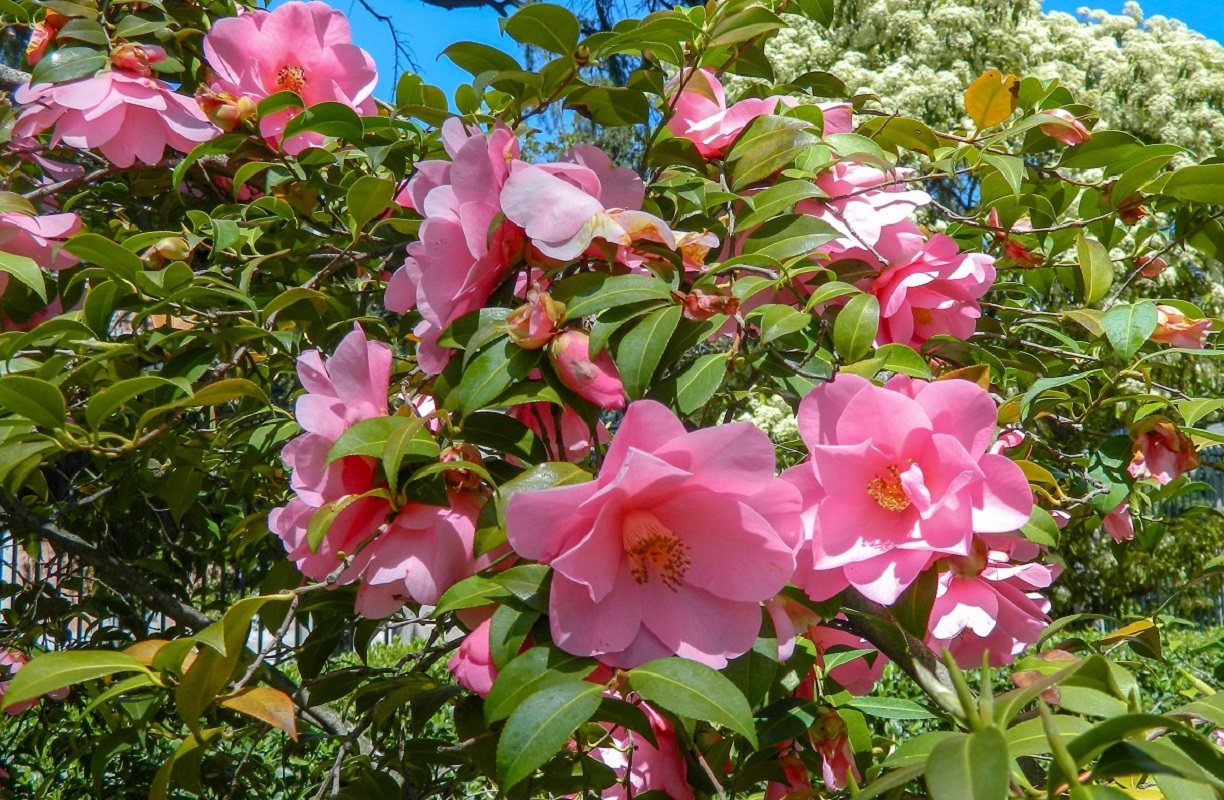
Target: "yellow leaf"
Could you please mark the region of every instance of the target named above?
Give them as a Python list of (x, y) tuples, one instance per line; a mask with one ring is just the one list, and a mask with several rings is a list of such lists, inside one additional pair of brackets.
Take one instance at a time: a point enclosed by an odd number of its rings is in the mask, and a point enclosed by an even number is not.
[(941, 374), (936, 380), (961, 379), (971, 381), (989, 392), (990, 386), (990, 370), (987, 364), (978, 364), (949, 371)]
[(252, 687), (242, 689), (220, 701), (220, 705), (263, 721), (287, 733), (292, 739), (297, 740), (296, 722), (294, 705), (290, 697), (281, 691), (267, 687)]
[(136, 658), (144, 664), (151, 667), (153, 664), (153, 658), (162, 647), (169, 643), (169, 640), (155, 638), (135, 643), (124, 649), (123, 652)]
[(974, 81), (965, 92), (964, 100), (966, 109), (979, 130), (991, 127), (1000, 123), (1007, 119), (1017, 107), (1018, 78), (1013, 75), (1003, 76), (1001, 72), (992, 69), (985, 72)]

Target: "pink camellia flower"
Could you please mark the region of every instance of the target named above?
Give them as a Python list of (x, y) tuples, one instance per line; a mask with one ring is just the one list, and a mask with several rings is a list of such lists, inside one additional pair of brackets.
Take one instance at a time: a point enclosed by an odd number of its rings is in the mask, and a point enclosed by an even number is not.
[(499, 195), (509, 175), (509, 163), (518, 158), (518, 141), (508, 129), (499, 127), (487, 135), (468, 131), (456, 117), (443, 124), (442, 139), (453, 161), (422, 161), (407, 188), (413, 207), (425, 216), (418, 241), (408, 245), (409, 257), (388, 283), (385, 304), (389, 310), (402, 314), (415, 307), (423, 317), (414, 332), (420, 340), (417, 351), (418, 364), (427, 374), (439, 374), (448, 362), (451, 352), (436, 345), (441, 333), (460, 316), (483, 307), (494, 290), (509, 276), (511, 266), (521, 258), (524, 244), (522, 229), (503, 218)]
[(549, 294), (535, 287), (527, 292), (527, 303), (514, 311), (505, 320), (510, 339), (521, 348), (528, 349), (541, 349), (558, 333), (558, 327), (564, 319), (565, 305), (553, 300)]
[[(25, 654), (17, 650), (4, 648), (0, 650), (0, 672), (6, 672), (8, 677), (0, 682), (0, 703), (2, 703), (11, 681), (12, 676), (23, 668), (31, 660)], [(22, 713), (33, 707), (40, 701), (41, 697), (36, 697), (10, 706), (5, 709), (6, 713), (14, 716)], [(45, 696), (55, 700), (62, 700), (69, 695), (70, 689), (67, 687), (48, 692)]]
[[(32, 216), (17, 212), (2, 212), (0, 216), (0, 251), (30, 258), (43, 268), (56, 271), (72, 267), (78, 263), (78, 258), (62, 248), (64, 241), (79, 231), (81, 224), (80, 218), (74, 213), (60, 213)], [(7, 285), (9, 277), (8, 273), (0, 273), (0, 295)]]
[[(728, 107), (723, 87), (713, 72), (704, 68), (689, 72), (679, 94), (673, 101), (674, 113), (668, 121), (668, 128), (674, 136), (691, 140), (704, 158), (722, 157), (742, 131), (756, 118), (774, 113), (779, 103), (794, 105), (794, 101), (785, 97), (747, 98)], [(851, 106), (845, 104), (819, 104), (824, 116), (824, 135), (850, 132), (853, 127)]]
[(800, 542), (798, 491), (774, 477), (774, 450), (766, 435), (749, 423), (735, 423), (689, 432), (673, 413), (654, 400), (631, 403), (594, 482), (514, 494), (507, 507), (507, 536), (517, 554), (553, 567), (549, 616), (553, 641), (566, 652), (595, 657), (612, 666), (629, 668), (659, 657), (676, 654), (718, 668), (750, 649), (761, 626), (761, 603), (777, 594), (794, 572), (794, 553)]
[[(210, 86), (214, 92), (225, 92), (235, 97), (246, 97), (257, 102), (280, 91), (296, 92), (307, 107), (324, 102), (339, 102), (366, 116), (377, 113), (373, 95), (378, 76), (374, 60), (365, 50), (353, 44), (349, 23), (344, 14), (317, 0), (310, 2), (289, 1), (271, 11), (259, 10), (216, 21), (204, 39), (203, 52), (215, 76)], [(260, 133), (271, 142), (279, 142), (290, 119), (299, 111), (286, 109), (260, 119)], [(324, 141), (320, 133), (304, 133), (280, 143), (283, 151), (293, 156)]]
[[(327, 462), (332, 446), (348, 428), (359, 421), (387, 415), (392, 352), (386, 344), (368, 341), (359, 325), (354, 328), (325, 362), (318, 350), (308, 351), (298, 358), (297, 373), (307, 392), (296, 400), (295, 417), (306, 432), (287, 444), (281, 456), (292, 472), (291, 485), (297, 495), (288, 505), (271, 511), (268, 528), (280, 538), (303, 575), (320, 580), (340, 565), (340, 554), (351, 554), (379, 529), (391, 508), (385, 497), (360, 497), (375, 488), (375, 460), (358, 454)], [(336, 516), (316, 551), (310, 550), (306, 534), (310, 518), (321, 506), (353, 496)]]
[(1009, 230), (1003, 231), (997, 209), (992, 208), (988, 214), (987, 223), (993, 230), (993, 234), (996, 241), (1002, 244), (1004, 258), (1016, 263), (1019, 267), (1032, 268), (1041, 266), (1044, 261), (1044, 256), (1040, 253), (1032, 253), (1026, 245), (1012, 237), (1011, 233), (1022, 233), (1031, 232), (1032, 228), (1030, 220), (1026, 217), (1022, 217), (1014, 222)]
[(593, 748), (589, 755), (614, 770), (618, 777), (617, 782), (603, 791), (601, 797), (605, 800), (625, 800), (652, 791), (657, 791), (674, 800), (694, 800), (694, 794), (687, 779), (687, 771), (674, 726), (647, 704), (639, 702), (638, 707), (646, 715), (658, 746), (654, 746), (644, 737), (610, 723), (601, 723), (609, 733), (610, 742), (608, 746)]
[(1129, 503), (1124, 501), (1103, 518), (1103, 526), (1105, 530), (1111, 537), (1115, 543), (1120, 543), (1134, 538), (1135, 533), (1133, 519), (1130, 512)]
[(606, 349), (593, 359), (589, 355), (589, 337), (583, 332), (568, 330), (553, 338), (549, 351), (549, 358), (559, 379), (562, 383), (584, 399), (606, 409), (620, 409), (625, 407), (625, 391), (617, 369)]
[(948, 570), (940, 574), (936, 598), (930, 615), (928, 644), (937, 650), (947, 648), (963, 669), (980, 667), (987, 652), (992, 666), (1001, 666), (1012, 662), (1016, 656), (1038, 640), (1048, 623), (1049, 602), (1039, 591), (1048, 588), (1061, 571), (1058, 567), (1037, 563), (1013, 563), (1013, 554), (978, 537), (969, 556), (947, 558)]
[(901, 181), (913, 171), (898, 168), (892, 174), (851, 161), (842, 161), (817, 176), (817, 187), (828, 195), (827, 199), (807, 199), (797, 205), (796, 212), (817, 217), (828, 224), (841, 235), (836, 245), (842, 249), (874, 248), (887, 231), (893, 238), (908, 237), (921, 244), (922, 235), (914, 228), (893, 229), (900, 223), (906, 221), (915, 210), (932, 202), (930, 195), (923, 191), (906, 189)]
[(795, 751), (793, 745), (781, 750), (778, 759), (779, 765), (782, 769), (786, 779), (785, 783), (774, 781), (768, 782), (764, 795), (764, 800), (783, 800), (794, 797), (804, 798), (813, 797), (811, 784), (806, 766)]
[(606, 444), (610, 438), (606, 428), (602, 423), (596, 422), (593, 429), (578, 413), (567, 407), (557, 406), (544, 401), (513, 406), (507, 411), (508, 415), (521, 422), (534, 432), (543, 444), (550, 460), (579, 463), (589, 458), (592, 446)]
[(856, 781), (861, 781), (861, 775), (857, 767), (844, 722), (834, 709), (827, 707), (821, 707), (822, 716), (809, 730), (809, 740), (822, 759), (822, 776), (825, 788), (837, 792), (847, 787), (849, 776), (853, 775)]
[(987, 392), (975, 383), (959, 379), (925, 382), (898, 375), (881, 388), (854, 374), (840, 373), (833, 381), (816, 387), (801, 401), (797, 424), (811, 457), (782, 475), (803, 494), (803, 517), (808, 544), (802, 551), (794, 582), (816, 600), (827, 599), (849, 585), (875, 601), (891, 605), (929, 563), (934, 554), (968, 555), (974, 533), (1014, 532), (1028, 521), (1033, 503), (1031, 490), (1019, 466), (1005, 457), (987, 452), (996, 432), (996, 405)]
[(368, 618), (383, 618), (395, 613), (407, 602), (434, 605), (446, 589), (473, 573), (473, 544), (479, 508), (465, 492), (450, 492), (448, 507), (408, 502), (378, 536), (358, 553), (351, 567), (353, 572), (361, 575), (362, 584), (357, 593), (356, 612)]
[(1168, 266), (1167, 262), (1159, 256), (1150, 254), (1146, 254), (1140, 256), (1135, 259), (1135, 264), (1142, 276), (1150, 279), (1154, 279), (1160, 276)]
[(34, 329), (39, 325), (64, 313), (62, 298), (56, 295), (46, 306), (30, 315), (24, 322), (11, 319), (0, 314), (0, 329), (7, 331), (29, 331)]
[[(23, 85), (14, 94), (14, 99), (25, 107), (14, 125), (13, 136), (34, 136), (53, 127), (52, 146), (61, 142), (77, 149), (97, 149), (116, 166), (126, 168), (138, 161), (148, 165), (159, 164), (167, 147), (185, 153), (218, 135), (218, 129), (210, 123), (194, 101), (176, 92), (165, 82), (114, 63), (114, 68), (93, 76), (59, 84)], [(140, 59), (130, 54), (122, 59), (124, 63), (140, 63)], [(143, 63), (147, 65), (151, 57), (145, 51)]]
[(1166, 485), (1180, 475), (1199, 466), (1199, 459), (1192, 440), (1165, 417), (1153, 416), (1145, 419), (1133, 430), (1132, 459), (1128, 467), (1128, 474), (1137, 479), (1151, 479), (1162, 485)]
[(805, 606), (782, 595), (779, 595), (766, 601), (765, 606), (775, 630), (778, 646), (778, 659), (780, 663), (788, 661), (794, 653), (797, 635), (820, 622), (819, 616)]
[(1076, 116), (1066, 109), (1056, 108), (1041, 112), (1042, 114), (1054, 117), (1068, 124), (1048, 123), (1038, 126), (1042, 133), (1053, 138), (1066, 145), (1071, 146), (1081, 144), (1089, 140), (1092, 134)]
[(954, 239), (940, 233), (925, 239), (917, 227), (906, 220), (887, 228), (872, 249), (828, 247), (835, 270), (839, 261), (849, 259), (867, 263), (877, 270), (876, 274), (856, 281), (856, 285), (875, 296), (880, 304), (880, 322), (876, 345), (897, 343), (917, 348), (933, 336), (946, 334), (967, 340), (974, 332), (982, 312), (978, 300), (989, 290), (996, 276), (993, 257), (983, 253), (962, 253)]
[(1156, 308), (1158, 313), (1158, 323), (1155, 331), (1150, 337), (1152, 341), (1163, 342), (1180, 348), (1191, 349), (1203, 349), (1211, 329), (1211, 320), (1205, 319), (1189, 320), (1180, 309), (1172, 306), (1158, 304)]
[(561, 163), (534, 165), (519, 161), (512, 163), (510, 174), (501, 193), (500, 202), (507, 218), (522, 228), (533, 246), (546, 257), (560, 261), (569, 261), (581, 257), (596, 240), (627, 247), (639, 240), (658, 242), (673, 250), (677, 248), (675, 235), (663, 220), (640, 210), (644, 196), (644, 184), (634, 172), (626, 168), (613, 168), (607, 155), (593, 145), (581, 145), (570, 152)]
[(481, 623), (466, 636), (455, 653), (448, 662), (447, 667), (459, 684), (483, 698), (487, 696), (498, 674), (491, 655), (489, 641), (491, 618)]

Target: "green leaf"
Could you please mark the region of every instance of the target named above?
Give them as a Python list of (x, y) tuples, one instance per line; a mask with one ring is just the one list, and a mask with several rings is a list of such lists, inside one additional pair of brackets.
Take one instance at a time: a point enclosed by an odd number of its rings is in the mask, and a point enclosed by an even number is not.
[(471, 361), (456, 388), (459, 410), (466, 416), (489, 404), (511, 385), (526, 378), (540, 358), (541, 350), (524, 350), (506, 338), (482, 352)]
[(720, 47), (740, 43), (782, 28), (785, 23), (775, 14), (763, 6), (751, 5), (741, 11), (729, 15), (716, 25), (711, 34), (711, 46)]
[(101, 267), (124, 279), (131, 280), (145, 268), (138, 256), (120, 245), (101, 235), (90, 233), (83, 233), (73, 236), (63, 245), (66, 250), (87, 262)]
[(1104, 297), (1113, 282), (1114, 272), (1107, 250), (1100, 242), (1088, 238), (1081, 232), (1077, 239), (1076, 248), (1084, 289), (1083, 302), (1089, 306)]
[(91, 76), (106, 66), (109, 60), (107, 54), (96, 49), (87, 47), (65, 47), (52, 50), (34, 67), (30, 80), (31, 85), (68, 82), (80, 78)]
[(180, 391), (182, 387), (173, 381), (162, 377), (148, 375), (121, 381), (107, 388), (90, 399), (86, 407), (85, 418), (89, 425), (96, 427), (103, 421), (130, 400), (141, 394), (167, 387), (174, 387)]
[(231, 378), (222, 380), (208, 385), (195, 392), (192, 397), (175, 404), (186, 407), (204, 407), (220, 405), (244, 397), (252, 398), (265, 405), (269, 403), (268, 399), (261, 388), (249, 380), (242, 378)]
[(587, 721), (600, 705), (603, 687), (598, 684), (576, 681), (550, 687), (528, 697), (519, 704), (508, 720), (498, 742), (496, 761), (498, 777), (504, 791), (523, 780), (563, 748), (579, 725)]
[(949, 731), (931, 731), (905, 740), (883, 761), (883, 766), (890, 768), (898, 768), (918, 765), (924, 766), (930, 754), (935, 747), (942, 742), (953, 737), (959, 737), (960, 733)]
[(554, 299), (566, 303), (566, 320), (570, 321), (616, 307), (649, 300), (668, 300), (671, 296), (671, 288), (658, 278), (640, 275), (611, 276), (605, 273), (586, 273), (560, 281), (551, 292)]
[(855, 800), (871, 800), (899, 789), (907, 785), (921, 776), (925, 769), (924, 765), (918, 765), (906, 766), (889, 772), (873, 781), (861, 792), (855, 795)]
[(1173, 172), (1161, 190), (1162, 195), (1182, 200), (1217, 205), (1224, 204), (1224, 164), (1210, 164), (1184, 167)]
[(852, 298), (839, 312), (833, 326), (833, 339), (835, 348), (847, 363), (857, 361), (867, 355), (878, 332), (880, 313), (879, 301), (871, 294), (861, 294)]
[(324, 102), (310, 106), (292, 118), (286, 125), (280, 141), (285, 142), (303, 133), (313, 132), (332, 137), (351, 140), (359, 140), (363, 138), (364, 132), (360, 117), (352, 108), (340, 102)]
[(677, 408), (685, 415), (693, 413), (706, 405), (721, 385), (726, 374), (728, 357), (727, 353), (712, 353), (701, 356), (667, 383), (673, 390)]
[(749, 198), (745, 198), (744, 217), (737, 216), (736, 227), (740, 230), (749, 230), (791, 209), (798, 203), (806, 199), (826, 197), (826, 193), (810, 181), (789, 180), (770, 187)]
[(522, 7), (509, 18), (501, 21), (503, 31), (521, 44), (532, 45), (562, 56), (571, 56), (576, 48), (581, 32), (579, 21), (567, 8), (549, 3), (532, 3)]
[(564, 102), (564, 108), (573, 110), (599, 125), (611, 127), (629, 126), (648, 123), (650, 119), (650, 105), (646, 95), (642, 92), (631, 88), (590, 86), (579, 88), (568, 95)]
[(379, 458), (383, 456), (385, 446), (389, 438), (396, 430), (413, 422), (412, 418), (389, 416), (387, 417), (376, 417), (359, 421), (346, 430), (332, 446), (328, 454), (327, 463), (331, 463), (346, 456), (357, 455)]
[(22, 375), (7, 375), (0, 378), (0, 408), (25, 418), (44, 428), (55, 429), (62, 428), (66, 422), (67, 410), (65, 400), (57, 387), (47, 381)]
[(1115, 306), (1105, 313), (1101, 320), (1101, 324), (1114, 350), (1121, 359), (1128, 360), (1138, 351), (1154, 332), (1158, 323), (1158, 313), (1155, 304), (1149, 301), (1143, 301), (1138, 303)]
[(987, 152), (982, 152), (982, 159), (996, 170), (1005, 181), (1014, 194), (1020, 193), (1025, 171), (1024, 161), (1019, 157), (1013, 156), (998, 155)]
[(739, 191), (747, 186), (767, 178), (790, 164), (799, 153), (820, 142), (819, 135), (811, 131), (809, 123), (800, 119), (770, 115), (759, 117), (753, 121), (738, 139), (727, 156), (727, 168), (733, 177), (731, 190)]
[(304, 108), (305, 104), (300, 95), (295, 92), (284, 90), (273, 93), (257, 103), (257, 113), (260, 118), (266, 117), (289, 108), (299, 109)]
[(651, 313), (632, 327), (621, 339), (615, 351), (615, 362), (626, 392), (632, 400), (641, 398), (649, 386), (663, 355), (681, 317), (683, 309), (677, 304)]
[(933, 749), (925, 767), (925, 779), (933, 800), (1007, 800), (1010, 781), (1010, 762), (1006, 739), (1001, 731), (992, 727), (941, 742)]
[(783, 336), (803, 330), (812, 322), (812, 316), (783, 304), (772, 304), (764, 308), (760, 320), (760, 341), (763, 345)]
[(439, 599), (434, 611), (435, 616), (457, 610), (481, 606), (498, 599), (506, 597), (510, 594), (505, 588), (490, 580), (477, 575), (469, 577), (450, 587)]
[(522, 69), (514, 57), (496, 48), (478, 42), (462, 41), (446, 47), (439, 55), (447, 57), (458, 66), (474, 76), (489, 72), (517, 71)]
[(12, 253), (0, 251), (0, 271), (9, 274), (34, 292), (44, 303), (48, 300), (42, 273), (38, 265), (34, 260), (27, 257)]
[(820, 304), (839, 297), (861, 294), (862, 290), (850, 283), (836, 280), (820, 285), (809, 298), (805, 307), (809, 310)]
[(1028, 540), (1047, 547), (1056, 547), (1059, 533), (1057, 524), (1051, 515), (1045, 510), (1038, 506), (1034, 506), (1029, 521), (1021, 528), (1020, 533)]
[(940, 146), (939, 140), (931, 129), (926, 124), (914, 119), (891, 116), (870, 118), (860, 126), (859, 132), (867, 136), (885, 148), (895, 153), (901, 148), (922, 153), (933, 158), (936, 149)]
[(1202, 418), (1219, 410), (1224, 407), (1224, 399), (1212, 398), (1196, 398), (1175, 402), (1180, 414), (1187, 425), (1193, 425)]
[(502, 413), (489, 411), (476, 412), (465, 419), (462, 426), (462, 439), (466, 442), (487, 447), (501, 453), (512, 455), (533, 463), (546, 461), (548, 456), (543, 444), (535, 433), (519, 420)]
[(355, 237), (370, 221), (391, 207), (397, 184), (390, 180), (373, 176), (367, 175), (361, 177), (350, 186), (347, 193), (347, 206), (351, 224), (350, 230)]
[[(1008, 744), (1009, 754), (1013, 759), (1025, 756), (1044, 755), (1053, 752), (1041, 718), (1034, 718), (1019, 722), (1004, 733)], [(1073, 738), (1085, 732), (1092, 727), (1091, 723), (1080, 718), (1067, 715), (1051, 715), (1049, 719), (1058, 733), (1065, 739)]]
[(1043, 378), (1035, 381), (1025, 393), (1021, 399), (1018, 411), (1021, 418), (1026, 419), (1033, 402), (1046, 391), (1084, 379), (1101, 370), (1089, 370), (1082, 372), (1057, 377)]
[(826, 223), (812, 216), (788, 214), (776, 217), (763, 224), (744, 239), (742, 249), (744, 255), (761, 255), (781, 261), (814, 253), (821, 246), (837, 238), (838, 234)]
[[(924, 570), (899, 597), (891, 609), (893, 616), (902, 629), (919, 638), (923, 638), (927, 635), (929, 620), (939, 584), (937, 570)], [(826, 664), (826, 669), (833, 669)]]
[(535, 647), (513, 658), (498, 674), (484, 702), (485, 719), (490, 724), (510, 716), (525, 699), (545, 689), (581, 680), (595, 670), (596, 663), (590, 659), (571, 655), (549, 647)]
[(149, 672), (148, 668), (135, 657), (120, 652), (93, 650), (75, 650), (39, 654), (21, 668), (12, 678), (3, 697), (3, 708), (9, 708), (15, 704), (34, 699), (51, 692), (89, 680), (105, 677), (120, 672)]
[(928, 708), (914, 701), (901, 698), (866, 696), (855, 698), (847, 703), (848, 707), (855, 709), (869, 716), (885, 719), (904, 720), (911, 720), (932, 719), (937, 717)]
[(631, 687), (651, 703), (681, 716), (702, 720), (724, 726), (746, 737), (755, 749), (756, 737), (752, 714), (748, 702), (739, 689), (724, 676), (703, 664), (679, 658), (662, 658), (630, 670), (628, 677)]
[[(221, 729), (215, 728), (193, 733), (183, 740), (157, 771), (150, 786), (149, 800), (168, 800), (171, 778), (178, 778), (187, 790), (198, 789), (200, 784), (199, 775), (200, 764), (209, 744), (221, 738)], [(198, 794), (198, 790), (191, 793)]]

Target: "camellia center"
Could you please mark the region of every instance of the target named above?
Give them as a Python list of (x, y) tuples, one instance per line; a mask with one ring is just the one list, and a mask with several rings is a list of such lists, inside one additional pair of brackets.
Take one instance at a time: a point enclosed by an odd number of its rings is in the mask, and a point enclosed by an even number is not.
[(688, 546), (649, 511), (638, 510), (627, 513), (622, 525), (623, 544), (629, 560), (631, 573), (638, 584), (646, 584), (652, 571), (663, 583), (674, 591), (678, 589), (691, 563), (688, 553)]

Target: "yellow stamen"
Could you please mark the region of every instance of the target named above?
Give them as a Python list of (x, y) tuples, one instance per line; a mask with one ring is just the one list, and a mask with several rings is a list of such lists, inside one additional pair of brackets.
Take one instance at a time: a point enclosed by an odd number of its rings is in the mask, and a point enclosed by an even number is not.
[(638, 584), (645, 584), (649, 579), (651, 568), (664, 585), (675, 591), (681, 586), (684, 576), (691, 564), (687, 545), (648, 511), (633, 511), (626, 515), (622, 527), (624, 547), (629, 560), (631, 573)]
[(306, 77), (303, 68), (299, 66), (285, 66), (280, 69), (277, 74), (277, 86), (282, 90), (298, 92), (306, 85)]
[(902, 486), (896, 466), (889, 466), (886, 470), (886, 475), (877, 477), (868, 482), (867, 487), (868, 494), (883, 508), (889, 511), (900, 512), (909, 507), (910, 501)]

